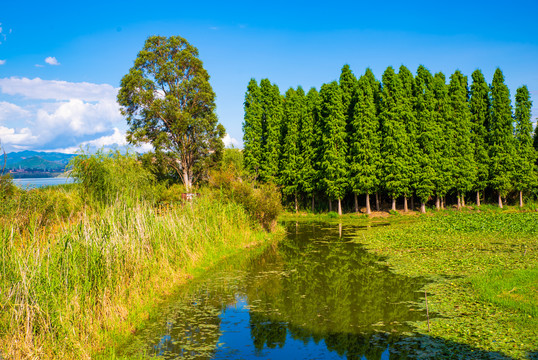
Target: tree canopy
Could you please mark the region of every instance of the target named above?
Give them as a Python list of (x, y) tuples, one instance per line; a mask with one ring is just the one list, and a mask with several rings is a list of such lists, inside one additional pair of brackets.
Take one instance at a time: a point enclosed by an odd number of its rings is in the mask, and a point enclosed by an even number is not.
[(155, 149), (166, 154), (168, 165), (175, 169), (183, 181), (188, 190), (210, 164), (215, 162), (220, 158), (223, 147), (222, 139), (225, 133), (224, 127), (219, 124), (215, 112), (215, 95), (209, 82), (210, 77), (198, 56), (198, 50), (183, 38), (178, 36), (165, 37), (161, 36), (151, 36), (146, 41), (143, 48), (138, 54), (133, 66), (122, 79), (117, 99), (121, 110), (122, 115), (126, 116), (128, 125), (127, 139), (130, 144), (149, 143)]

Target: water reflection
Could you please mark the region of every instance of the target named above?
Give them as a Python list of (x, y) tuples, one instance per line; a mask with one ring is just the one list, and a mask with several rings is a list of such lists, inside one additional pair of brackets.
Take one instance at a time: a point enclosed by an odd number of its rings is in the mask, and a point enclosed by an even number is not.
[(406, 322), (425, 320), (425, 312), (416, 304), (422, 302), (424, 293), (419, 291), (426, 283), (424, 279), (396, 275), (379, 263), (380, 258), (364, 250), (362, 246), (351, 241), (359, 228), (347, 225), (310, 224), (292, 223), (288, 227), (288, 237), (277, 245), (267, 248), (262, 255), (249, 259), (236, 259), (234, 264), (228, 262), (223, 271), (217, 269), (209, 278), (195, 282), (163, 312), (163, 318), (137, 334), (132, 344), (124, 349), (125, 354), (141, 353), (166, 358), (228, 359), (271, 358), (306, 358), (389, 359), (396, 359), (407, 350), (398, 348), (397, 344), (413, 330)]

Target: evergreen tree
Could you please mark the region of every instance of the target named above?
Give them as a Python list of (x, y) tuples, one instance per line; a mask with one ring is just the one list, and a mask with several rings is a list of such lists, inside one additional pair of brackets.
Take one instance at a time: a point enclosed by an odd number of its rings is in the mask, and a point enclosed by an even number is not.
[(382, 76), (383, 84), (381, 96), (381, 111), (380, 118), (382, 133), (381, 155), (383, 159), (383, 178), (384, 186), (388, 193), (392, 198), (392, 210), (396, 210), (396, 198), (402, 195), (409, 193), (409, 180), (408, 175), (410, 172), (407, 166), (406, 157), (408, 153), (408, 147), (409, 141), (404, 123), (401, 117), (402, 112), (401, 107), (402, 91), (402, 86), (399, 78), (395, 73), (393, 67), (388, 67)]
[(348, 129), (352, 121), (354, 108), (356, 101), (355, 95), (357, 84), (357, 80), (355, 76), (351, 70), (349, 65), (347, 64), (342, 67), (339, 83), (342, 93), (342, 102), (346, 118), (346, 122)]
[(262, 114), (262, 161), (260, 165), (260, 178), (265, 181), (270, 182), (276, 182), (276, 177), (278, 173), (279, 167), (281, 132), (280, 127), (283, 115), (282, 99), (277, 85), (272, 85), (268, 79), (262, 79), (260, 83), (261, 94)]
[(469, 98), (467, 77), (458, 70), (450, 77), (449, 91), (450, 117), (451, 132), (454, 136), (452, 142), (453, 146), (452, 157), (454, 186), (458, 194), (458, 208), (465, 205), (464, 200), (465, 193), (472, 190), (476, 176), (476, 166), (474, 158), (474, 148), (471, 139), (471, 116), (468, 99)]
[(480, 207), (480, 192), (485, 190), (488, 184), (489, 178), (489, 167), (490, 161), (488, 151), (488, 141), (489, 131), (488, 127), (490, 122), (490, 103), (489, 88), (481, 71), (476, 69), (471, 76), (473, 80), (470, 91), (470, 106), (472, 129), (472, 143), (474, 147), (474, 155), (476, 167), (476, 176), (474, 188), (476, 192), (476, 203)]
[(338, 199), (338, 214), (342, 215), (341, 201), (345, 194), (346, 188), (348, 184), (347, 179), (348, 173), (346, 159), (347, 154), (346, 131), (346, 123), (343, 104), (342, 103), (342, 93), (337, 81), (321, 86), (320, 95), (321, 100), (320, 117), (323, 129), (322, 142), (323, 150), (322, 152), (321, 165), (323, 181), (329, 199)]
[(512, 180), (514, 173), (514, 145), (511, 102), (508, 88), (504, 83), (504, 77), (501, 70), (497, 68), (494, 74), (491, 89), (491, 112), (490, 135), (490, 183), (493, 189), (498, 192), (499, 207), (503, 207), (502, 200), (502, 196), (505, 196), (512, 187)]
[(432, 88), (433, 84), (433, 76), (422, 64), (417, 70), (417, 75), (415, 79), (415, 102), (416, 116), (418, 121), (417, 138), (416, 138), (418, 146), (417, 158), (420, 169), (417, 175), (415, 189), (417, 195), (421, 202), (421, 212), (425, 213), (425, 206), (430, 197), (433, 196), (435, 189), (435, 180), (437, 175), (435, 170), (440, 160), (441, 155), (438, 150), (438, 143), (439, 139), (442, 135), (440, 130), (436, 121), (434, 95)]
[(516, 94), (515, 123), (516, 122), (515, 134), (517, 159), (516, 159), (514, 179), (515, 181), (515, 189), (519, 191), (519, 199), (520, 207), (523, 207), (523, 191), (529, 189), (535, 182), (536, 175), (534, 171), (536, 158), (536, 153), (533, 144), (532, 134), (531, 111), (532, 103), (528, 89), (525, 85), (517, 89)]
[(367, 214), (371, 214), (370, 201), (369, 197), (378, 187), (378, 165), (381, 159), (380, 149), (379, 128), (379, 123), (376, 112), (376, 107), (374, 95), (374, 91), (369, 80), (366, 76), (362, 76), (358, 81), (357, 92), (357, 101), (355, 105), (351, 126), (349, 147), (350, 180), (355, 199), (356, 212), (358, 211), (357, 204), (357, 194), (366, 194), (366, 210)]
[(412, 196), (418, 180), (419, 166), (419, 159), (417, 137), (418, 125), (415, 109), (415, 81), (412, 73), (403, 65), (399, 69), (398, 76), (402, 85), (401, 101), (400, 112), (400, 116), (405, 126), (408, 138), (407, 151), (405, 159), (405, 167), (407, 172), (406, 177), (409, 181), (408, 192), (404, 194), (404, 211), (408, 211), (407, 200), (408, 196)]
[(299, 146), (299, 127), (303, 119), (306, 115), (306, 101), (304, 92), (300, 86), (296, 92), (292, 87), (286, 93), (284, 103), (284, 120), (282, 124), (282, 132), (283, 136), (281, 158), (281, 171), (279, 177), (279, 183), (282, 187), (282, 191), (286, 196), (294, 195), (295, 212), (298, 212), (298, 189), (300, 176), (299, 172), (302, 161)]
[(318, 146), (320, 142), (316, 140), (316, 126), (319, 122), (318, 118), (319, 104), (319, 94), (315, 88), (311, 88), (306, 97), (306, 116), (303, 117), (300, 126), (299, 142), (300, 146), (301, 160), (299, 168), (299, 181), (300, 191), (312, 198), (311, 207), (312, 212), (314, 212), (314, 195), (316, 188), (316, 164), (318, 157)]
[(452, 130), (448, 123), (449, 111), (449, 104), (448, 87), (446, 84), (446, 79), (444, 74), (440, 72), (435, 74), (432, 84), (432, 88), (434, 95), (434, 113), (436, 126), (439, 131), (439, 136), (436, 142), (437, 155), (437, 159), (435, 171), (437, 175), (434, 180), (436, 196), (436, 209), (444, 208), (444, 198), (451, 189), (453, 184), (453, 177), (452, 148), (451, 143), (454, 137), (451, 130)]
[(244, 167), (248, 172), (253, 174), (257, 179), (262, 159), (262, 118), (261, 91), (255, 79), (251, 79), (247, 87), (247, 91), (245, 95), (244, 109), (243, 136), (244, 149), (243, 150), (243, 159)]
[[(370, 84), (370, 86), (373, 91), (374, 98), (374, 102), (376, 109), (376, 114), (379, 123), (379, 118), (381, 110), (381, 91), (382, 87), (380, 82), (376, 79), (371, 69), (367, 68), (364, 75)], [(381, 181), (378, 181), (382, 178), (383, 172), (382, 174), (383, 168), (382, 163), (383, 159), (381, 157), (377, 165), (377, 173), (376, 175), (378, 180), (376, 189), (375, 188), (376, 206), (376, 211), (380, 211), (379, 193), (382, 189)], [(379, 126), (377, 135), (380, 140), (381, 138), (381, 126)]]

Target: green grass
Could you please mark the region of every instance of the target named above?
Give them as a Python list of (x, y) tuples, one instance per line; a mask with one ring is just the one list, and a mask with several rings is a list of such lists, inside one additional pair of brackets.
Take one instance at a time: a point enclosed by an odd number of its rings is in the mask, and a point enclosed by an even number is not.
[(35, 358), (46, 359), (69, 358), (88, 358), (100, 351), (114, 346), (146, 321), (157, 303), (164, 300), (171, 291), (193, 274), (246, 246), (266, 240), (268, 236), (250, 217), (240, 205), (215, 200), (207, 197), (185, 205), (160, 209), (141, 202), (131, 207), (121, 202), (104, 208), (99, 212), (84, 212), (77, 221), (57, 223), (53, 226), (36, 225), (28, 231), (19, 231), (5, 221), (0, 228), (0, 351), (5, 358)]
[(471, 278), (471, 283), (478, 291), (481, 299), (488, 302), (516, 311), (524, 313), (530, 318), (538, 318), (538, 267), (533, 268), (514, 270), (509, 271), (497, 269)]

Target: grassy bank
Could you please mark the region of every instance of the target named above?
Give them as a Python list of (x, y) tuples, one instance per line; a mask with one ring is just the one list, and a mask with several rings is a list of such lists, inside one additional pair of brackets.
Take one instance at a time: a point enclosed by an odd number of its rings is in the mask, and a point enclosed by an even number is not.
[[(363, 244), (371, 251), (386, 257), (386, 263), (399, 273), (414, 276), (426, 276), (435, 281), (427, 286), (429, 310), (433, 314), (430, 333), (425, 322), (416, 324), (420, 332), (449, 340), (454, 348), (448, 349), (448, 353), (458, 353), (458, 344), (466, 344), (489, 351), (497, 351), (514, 358), (536, 358), (538, 350), (538, 212), (520, 212), (510, 209), (503, 211), (494, 210), (480, 211), (447, 211), (416, 216), (392, 216), (379, 219), (365, 219), (350, 215), (341, 220), (332, 220), (359, 224), (390, 223), (390, 226), (376, 227), (357, 233), (357, 241)], [(308, 215), (301, 217), (314, 220), (316, 216)]]
[(268, 236), (259, 225), (255, 226), (241, 206), (202, 198), (191, 204), (161, 209), (139, 203), (135, 206), (116, 205), (105, 208), (100, 214), (83, 212), (76, 222), (62, 222), (52, 227), (34, 227), (22, 232), (4, 222), (0, 230), (1, 265), (0, 294), (1, 313), (0, 318), (0, 346), (3, 358), (88, 358), (93, 354), (112, 345), (114, 339), (130, 333), (146, 319), (151, 308), (177, 285), (185, 281), (192, 273), (245, 246), (262, 241)]

